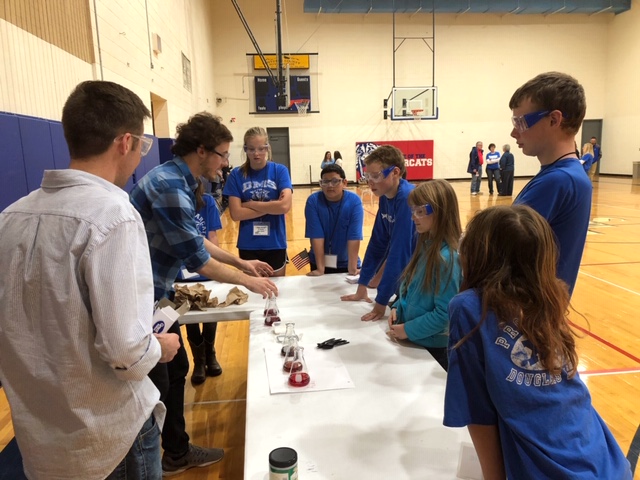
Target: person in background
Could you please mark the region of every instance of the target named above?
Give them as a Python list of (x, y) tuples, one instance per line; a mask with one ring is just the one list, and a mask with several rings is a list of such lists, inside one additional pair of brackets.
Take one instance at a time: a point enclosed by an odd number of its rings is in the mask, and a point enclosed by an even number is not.
[(515, 199), (514, 204), (524, 204), (530, 206), (547, 219), (557, 238), (559, 249), (558, 274), (569, 286), (569, 291), (573, 292), (586, 239), (591, 209), (592, 187), (575, 153), (574, 137), (582, 124), (586, 109), (586, 100), (583, 87), (571, 76), (557, 72), (549, 72), (538, 75), (517, 89), (510, 99), (509, 106), (512, 110), (513, 129), (511, 134), (525, 155), (537, 157), (541, 167), (537, 175), (530, 180)]
[[(197, 187), (197, 177), (214, 176), (228, 160), (230, 144), (234, 137), (219, 119), (206, 111), (191, 116), (188, 121), (177, 126), (177, 135), (172, 147), (173, 159), (155, 167), (136, 183), (129, 198), (144, 221), (150, 251), (156, 301), (165, 298), (174, 299), (174, 282), (182, 265), (212, 280), (244, 286), (251, 291), (266, 297), (277, 294), (277, 287), (266, 277), (272, 274), (271, 266), (263, 262), (240, 259), (214, 245), (199, 234), (196, 225), (196, 205), (194, 192)], [(207, 466), (222, 460), (225, 451), (219, 448), (206, 448), (192, 444), (186, 430), (184, 415), (184, 389), (189, 366), (187, 353), (181, 339), (180, 327), (176, 321), (168, 330), (180, 336), (180, 349), (171, 362), (157, 366), (150, 372), (150, 376), (160, 391), (161, 397), (167, 408), (167, 415), (162, 435), (162, 469), (165, 476), (175, 475), (190, 468)], [(228, 269), (224, 264), (236, 267)]]
[(321, 163), (321, 169), (323, 169), (327, 166), (334, 163), (334, 159), (332, 158), (331, 153), (330, 151), (326, 151), (325, 154), (325, 155)]
[(305, 207), (305, 236), (310, 239), (311, 245), (310, 257), (311, 271), (306, 275), (317, 276), (330, 273), (348, 273), (352, 275), (356, 275), (360, 267), (360, 260), (358, 256), (360, 242), (363, 238), (363, 222), (364, 212), (362, 202), (359, 196), (345, 189), (347, 183), (345, 174), (342, 168), (335, 164), (331, 164), (322, 170), (320, 184), (322, 191), (314, 193), (308, 197)]
[(449, 304), (450, 332), (450, 352), (445, 394), (444, 426), (467, 427), (476, 450), (485, 479), (609, 479), (632, 480), (630, 464), (602, 419), (593, 407), (589, 391), (580, 378), (574, 334), (568, 321), (569, 293), (566, 283), (556, 276), (557, 247), (552, 229), (544, 218), (527, 205), (490, 207), (478, 213), (467, 226), (460, 248), (463, 280), (460, 293)]
[(416, 243), (415, 228), (408, 202), (408, 196), (415, 187), (401, 177), (405, 170), (404, 154), (392, 145), (383, 145), (372, 151), (365, 160), (366, 168), (365, 176), (373, 194), (379, 198), (379, 205), (370, 239), (360, 273), (356, 294), (341, 296), (342, 301), (371, 301), (366, 289), (376, 274), (381, 275), (374, 304), (372, 311), (362, 316), (360, 320), (367, 321), (381, 319), (385, 314), (387, 304), (398, 288), (401, 274), (409, 262)]
[(448, 367), (448, 351), (449, 327), (448, 306), (451, 299), (458, 293), (461, 281), (461, 272), (457, 253), (458, 245), (462, 232), (457, 198), (454, 190), (446, 180), (436, 179), (421, 184), (410, 192), (408, 200), (418, 237), (417, 244), (410, 261), (403, 273), (398, 297), (392, 306), (388, 321), (391, 337), (399, 339), (407, 339), (426, 348), (446, 371)]
[(480, 190), (482, 174), (482, 166), (484, 162), (483, 155), (483, 142), (478, 141), (471, 151), (469, 157), (469, 162), (467, 172), (472, 175), (471, 188), (471, 195), (476, 195), (481, 194)]
[(140, 98), (127, 88), (107, 81), (87, 81), (79, 84), (66, 100), (62, 113), (62, 124), (71, 159), (68, 169), (45, 171), (41, 187), (8, 207), (0, 216), (0, 265), (4, 274), (0, 291), (0, 378), (10, 406), (13, 425), (27, 479), (114, 479), (127, 478), (158, 480), (161, 476), (160, 428), (166, 413), (158, 391), (146, 374), (159, 362), (169, 362), (180, 348), (177, 334), (153, 334), (153, 288), (147, 240), (140, 217), (122, 189), (153, 143), (144, 134), (144, 120), (151, 114)]
[(593, 147), (591, 143), (584, 143), (582, 150), (582, 154), (580, 160), (587, 175), (590, 175), (590, 171), (591, 167), (594, 162), (594, 154)]
[(494, 191), (493, 186), (494, 178), (495, 180), (497, 193), (499, 194), (502, 188), (501, 183), (501, 179), (499, 167), (500, 153), (495, 151), (496, 145), (492, 143), (488, 146), (490, 151), (486, 156), (486, 170), (489, 189), (489, 194), (493, 195)]
[(223, 192), (229, 197), (229, 207), (231, 218), (240, 223), (237, 245), (240, 257), (249, 260), (257, 259), (269, 264), (273, 271), (272, 276), (284, 276), (286, 272), (287, 254), (287, 242), (285, 216), (291, 210), (293, 189), (288, 169), (283, 165), (271, 161), (271, 151), (266, 130), (261, 127), (253, 127), (246, 131), (244, 138), (244, 152), (247, 158), (243, 165), (234, 169), (229, 176)]
[(338, 166), (342, 168), (343, 168), (343, 162), (342, 157), (340, 152), (336, 150), (335, 152), (334, 150), (334, 163)]
[(514, 170), (514, 157), (510, 150), (510, 145), (506, 143), (503, 147), (503, 154), (500, 159), (499, 166), (500, 164), (500, 171), (502, 187), (502, 191), (497, 195), (502, 196), (512, 196), (513, 192)]
[(588, 172), (590, 180), (593, 182), (595, 177), (596, 172), (598, 168), (598, 163), (601, 159), (602, 155), (601, 147), (597, 142), (597, 137), (591, 137), (590, 142), (593, 147), (593, 155), (594, 157), (593, 162)]
[[(191, 381), (193, 385), (202, 384), (208, 375), (214, 377), (222, 374), (222, 369), (216, 357), (215, 346), (215, 339), (217, 328), (217, 322), (206, 322), (201, 324), (197, 323), (190, 323), (185, 326), (189, 343), (194, 361)], [(217, 231), (222, 229), (222, 225), (219, 210), (216, 202), (212, 195), (206, 194), (203, 179), (198, 179), (198, 186), (195, 193), (196, 201), (196, 226), (200, 235), (208, 239), (214, 246), (219, 247), (219, 242)], [(184, 265), (180, 270), (175, 282), (195, 282), (208, 281), (209, 279), (195, 272), (190, 272)]]

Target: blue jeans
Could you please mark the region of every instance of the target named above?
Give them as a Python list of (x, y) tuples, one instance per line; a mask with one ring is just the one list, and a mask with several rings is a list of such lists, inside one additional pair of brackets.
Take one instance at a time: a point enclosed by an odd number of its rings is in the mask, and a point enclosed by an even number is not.
[(125, 457), (116, 468), (105, 480), (161, 480), (162, 474), (160, 443), (160, 430), (152, 413), (149, 419), (145, 422), (129, 451)]
[(482, 168), (480, 165), (477, 170), (477, 175), (473, 174), (472, 173), (471, 189), (471, 193), (476, 193), (480, 191), (480, 187), (482, 175)]

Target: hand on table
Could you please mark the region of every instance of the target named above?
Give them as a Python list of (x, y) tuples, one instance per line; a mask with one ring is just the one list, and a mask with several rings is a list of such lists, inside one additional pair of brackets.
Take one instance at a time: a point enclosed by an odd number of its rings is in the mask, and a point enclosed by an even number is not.
[(161, 357), (158, 363), (166, 363), (172, 360), (180, 347), (180, 343), (178, 335), (174, 333), (165, 333), (163, 334), (154, 334), (154, 335), (160, 344), (161, 350)]
[(366, 286), (362, 285), (358, 285), (356, 293), (347, 295), (341, 296), (341, 301), (365, 301), (372, 304), (372, 300), (369, 298)]
[(401, 340), (407, 339), (408, 337), (405, 331), (405, 325), (403, 324), (394, 324), (396, 325), (391, 325), (390, 328), (389, 335), (393, 338)]
[(388, 318), (388, 322), (389, 328), (397, 321), (397, 310), (396, 308), (392, 308), (390, 311), (390, 314)]
[(362, 316), (361, 319), (363, 321), (370, 321), (377, 320), (381, 319), (384, 315), (386, 310), (386, 306), (375, 303), (373, 310), (369, 313)]
[(324, 275), (324, 272), (320, 270), (316, 269), (317, 270), (313, 270), (306, 274), (306, 276), (320, 276)]

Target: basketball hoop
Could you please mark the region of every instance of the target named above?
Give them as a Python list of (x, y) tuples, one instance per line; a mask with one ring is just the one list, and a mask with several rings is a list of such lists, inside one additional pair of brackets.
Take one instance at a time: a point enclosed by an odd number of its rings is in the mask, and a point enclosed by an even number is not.
[(308, 99), (299, 99), (297, 100), (292, 100), (292, 102), (296, 107), (299, 116), (307, 116), (308, 114), (308, 110), (310, 102), (310, 100)]
[(412, 115), (414, 118), (414, 120), (420, 120), (424, 111), (423, 109), (412, 109), (411, 111)]

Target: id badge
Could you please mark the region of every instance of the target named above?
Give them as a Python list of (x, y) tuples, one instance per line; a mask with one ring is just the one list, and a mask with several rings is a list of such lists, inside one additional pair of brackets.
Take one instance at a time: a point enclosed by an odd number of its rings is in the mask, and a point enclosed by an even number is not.
[(337, 255), (327, 254), (325, 254), (325, 267), (337, 269)]
[(270, 234), (270, 224), (266, 222), (253, 222), (253, 236), (269, 236)]

